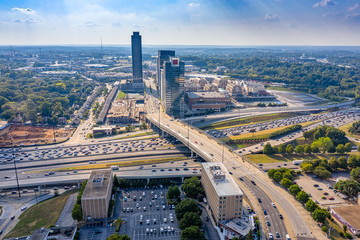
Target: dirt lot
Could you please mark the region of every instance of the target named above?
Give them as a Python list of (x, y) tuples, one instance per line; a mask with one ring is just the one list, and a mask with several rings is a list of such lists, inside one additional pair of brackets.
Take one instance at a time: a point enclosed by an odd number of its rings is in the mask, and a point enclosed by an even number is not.
[(8, 147), (12, 144), (17, 145), (23, 144), (25, 146), (30, 145), (47, 144), (57, 142), (61, 142), (65, 140), (70, 137), (72, 133), (75, 129), (70, 127), (69, 129), (46, 126), (17, 125), (11, 125), (0, 131), (0, 147)]
[[(312, 197), (311, 197), (313, 201), (318, 201), (322, 206), (331, 205), (344, 204), (346, 200), (344, 200), (334, 193), (333, 190), (328, 187), (327, 184), (331, 184), (328, 186), (333, 186), (334, 183), (329, 181), (325, 181), (317, 178), (313, 178), (309, 176), (304, 176), (299, 179), (296, 180), (296, 183), (303, 188), (304, 191), (311, 194)], [(319, 185), (319, 187), (314, 187), (314, 183), (315, 184)], [(329, 200), (332, 196), (335, 200)], [(324, 193), (328, 193), (328, 195), (324, 195)], [(324, 197), (327, 199), (322, 199), (322, 197)], [(323, 190), (318, 190), (321, 189)]]

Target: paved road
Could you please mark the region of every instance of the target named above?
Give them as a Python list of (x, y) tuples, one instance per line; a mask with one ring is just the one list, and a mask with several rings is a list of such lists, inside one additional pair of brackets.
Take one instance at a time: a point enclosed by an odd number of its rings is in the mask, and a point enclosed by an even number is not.
[(63, 227), (76, 225), (77, 221), (72, 218), (72, 211), (77, 199), (77, 193), (70, 195), (63, 209), (61, 214), (55, 224), (57, 227), (57, 225)]
[[(206, 160), (209, 161), (223, 161), (224, 165), (230, 170), (234, 165), (242, 174), (246, 176), (250, 175), (270, 197), (272, 199), (280, 204), (288, 216), (297, 235), (302, 235), (311, 236), (310, 231), (303, 217), (292, 204), (288, 199), (278, 192), (273, 184), (263, 180), (264, 175), (265, 174), (243, 161), (241, 157), (230, 150), (219, 142), (195, 128), (189, 127), (181, 122), (176, 121), (171, 119), (168, 115), (161, 113), (161, 128), (181, 141)], [(148, 108), (148, 119), (154, 122), (155, 125), (158, 125), (158, 114), (157, 109), (158, 101), (149, 97), (149, 104), (147, 104)]]
[(273, 234), (275, 239), (276, 239), (276, 234), (274, 233), (279, 232), (281, 239), (284, 239), (286, 234), (288, 234), (284, 223), (282, 219), (280, 219), (280, 213), (277, 208), (272, 206), (272, 201), (266, 193), (258, 186), (251, 183), (251, 179), (247, 177), (243, 177), (244, 182), (246, 185), (253, 193), (258, 199), (259, 197), (261, 201), (260, 205), (263, 210), (266, 210), (267, 214), (264, 219), (269, 222), (271, 226), (265, 226), (268, 228), (268, 232)]

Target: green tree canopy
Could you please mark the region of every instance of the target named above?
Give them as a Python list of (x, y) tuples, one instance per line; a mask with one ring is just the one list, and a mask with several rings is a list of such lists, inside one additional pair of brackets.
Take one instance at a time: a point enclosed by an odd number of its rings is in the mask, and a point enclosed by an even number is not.
[(359, 184), (360, 182), (360, 167), (356, 167), (355, 169), (351, 170), (350, 174), (351, 178), (352, 179), (358, 182)]
[(295, 152), (299, 154), (303, 154), (304, 152), (304, 147), (302, 145), (298, 145), (297, 147), (296, 145)]
[(357, 196), (358, 192), (360, 192), (360, 183), (357, 182), (353, 180), (339, 180), (334, 186), (334, 188), (340, 191), (344, 194), (350, 196)]
[(319, 208), (315, 210), (312, 214), (313, 219), (318, 222), (320, 223), (324, 223), (328, 215), (329, 214), (327, 210)]
[(301, 190), (296, 196), (297, 200), (298, 200), (303, 203), (305, 204), (309, 199), (309, 195), (305, 192)]
[(187, 179), (185, 180), (181, 187), (181, 189), (188, 197), (196, 199), (197, 198), (199, 194), (204, 194), (204, 190), (202, 186), (201, 182), (197, 177), (193, 177), (189, 179)]
[(202, 223), (202, 221), (200, 217), (197, 213), (191, 212), (186, 212), (183, 217), (179, 222), (179, 227), (182, 231), (183, 230), (191, 226), (196, 226), (201, 227)]
[(315, 175), (322, 179), (326, 179), (331, 177), (331, 172), (326, 169), (325, 167), (319, 166), (315, 168), (313, 172)]
[(305, 209), (310, 212), (314, 212), (319, 206), (312, 200), (310, 199), (306, 202), (305, 207)]
[(203, 232), (202, 232), (198, 226), (192, 226), (185, 229), (181, 232), (181, 240), (205, 240), (205, 236)]
[(283, 178), (281, 181), (281, 185), (287, 189), (292, 185), (292, 181), (291, 180), (287, 178)]
[(289, 189), (290, 194), (295, 195), (293, 196), (297, 196), (297, 195), (301, 190), (301, 188), (296, 184), (294, 184), (290, 186)]
[(180, 202), (180, 203), (176, 205), (175, 209), (175, 213), (178, 220), (181, 220), (185, 214), (185, 213), (189, 212), (193, 212), (198, 214), (200, 216), (202, 212), (200, 208), (198, 206), (196, 201), (192, 199), (185, 199)]
[(288, 154), (292, 154), (294, 152), (294, 148), (293, 148), (292, 144), (288, 144), (286, 147), (286, 151)]
[(263, 150), (264, 154), (269, 155), (273, 154), (273, 149), (270, 143), (266, 143)]

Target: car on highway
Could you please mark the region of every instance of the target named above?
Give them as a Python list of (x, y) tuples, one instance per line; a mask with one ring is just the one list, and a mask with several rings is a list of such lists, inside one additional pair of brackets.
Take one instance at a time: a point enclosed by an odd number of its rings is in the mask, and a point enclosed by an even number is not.
[(259, 197), (258, 199), (258, 202), (261, 203), (262, 203), (262, 201)]
[(280, 219), (283, 219), (283, 215), (281, 214), (279, 214)]

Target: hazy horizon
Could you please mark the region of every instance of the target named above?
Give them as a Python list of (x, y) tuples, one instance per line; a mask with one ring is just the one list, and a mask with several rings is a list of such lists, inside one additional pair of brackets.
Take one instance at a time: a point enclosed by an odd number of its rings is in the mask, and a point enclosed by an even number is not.
[(294, 0), (166, 0), (162, 1), (148, 0), (126, 0), (122, 1), (110, 0), (64, 0), (54, 1), (32, 0), (0, 1), (0, 32), (1, 36), (0, 45), (84, 45), (100, 45), (101, 40), (104, 45), (117, 45), (130, 44), (130, 37), (133, 31), (140, 31), (144, 46), (182, 45), (219, 46), (360, 46), (360, 0), (306, 0), (302, 1)]

